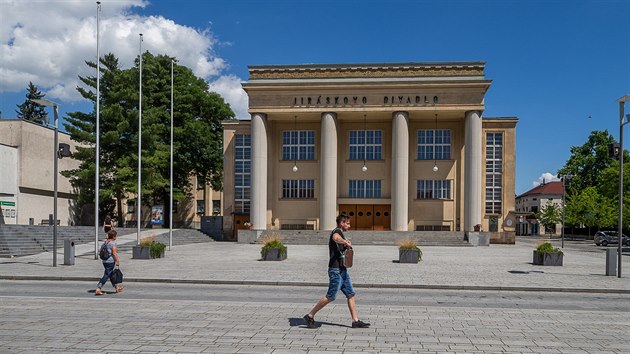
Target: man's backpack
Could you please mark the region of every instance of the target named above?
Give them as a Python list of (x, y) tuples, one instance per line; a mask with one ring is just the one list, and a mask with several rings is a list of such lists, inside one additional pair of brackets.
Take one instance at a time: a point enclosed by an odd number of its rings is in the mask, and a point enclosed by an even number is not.
[(103, 244), (100, 249), (99, 254), (99, 258), (102, 260), (106, 260), (110, 258), (110, 256), (111, 256), (107, 246), (107, 243), (103, 243)]

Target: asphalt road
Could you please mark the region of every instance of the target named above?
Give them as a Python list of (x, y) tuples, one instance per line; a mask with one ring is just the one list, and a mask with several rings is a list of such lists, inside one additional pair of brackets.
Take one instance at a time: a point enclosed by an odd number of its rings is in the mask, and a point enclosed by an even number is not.
[[(383, 306), (425, 306), (438, 307), (443, 306), (473, 308), (584, 310), (630, 312), (630, 296), (618, 294), (563, 293), (553, 292), (537, 293), (533, 292), (449, 290), (391, 289), (356, 288), (358, 305)], [(287, 303), (313, 305), (327, 290), (321, 287), (261, 286), (229, 285), (172, 284), (167, 283), (128, 283), (122, 293), (116, 295), (109, 283), (103, 289), (108, 293), (102, 298), (156, 301), (167, 300), (244, 302), (259, 303)], [(0, 297), (33, 298), (94, 298), (94, 284), (86, 282), (61, 281), (0, 281)], [(343, 294), (339, 293), (337, 303), (344, 302)]]

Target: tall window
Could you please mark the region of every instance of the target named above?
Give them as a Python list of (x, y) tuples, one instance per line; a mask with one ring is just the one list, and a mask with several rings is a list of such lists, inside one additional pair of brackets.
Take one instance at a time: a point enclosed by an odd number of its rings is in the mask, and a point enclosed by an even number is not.
[(289, 161), (300, 160), (315, 160), (314, 152), (315, 148), (315, 138), (314, 131), (310, 130), (294, 130), (292, 131), (283, 131), (283, 160)]
[(503, 137), (502, 133), (492, 133), (490, 132), (486, 134), (486, 174), (485, 207), (486, 214), (500, 214), (502, 205), (502, 165), (503, 145), (502, 143)]
[(314, 188), (315, 182), (311, 179), (307, 180), (282, 180), (282, 198), (295, 199), (314, 199)]
[(349, 180), (349, 198), (381, 198), (381, 180)]
[(417, 180), (417, 199), (451, 199), (451, 180)]
[(349, 160), (382, 160), (382, 130), (352, 130), (350, 133), (350, 140), (349, 149), (350, 153)]
[(235, 135), (235, 170), (234, 174), (235, 182), (234, 187), (235, 191), (234, 208), (234, 212), (241, 213), (249, 213), (250, 211), (251, 170), (251, 135)]
[(451, 129), (442, 129), (440, 130), (418, 130), (417, 135), (417, 160), (451, 160)]

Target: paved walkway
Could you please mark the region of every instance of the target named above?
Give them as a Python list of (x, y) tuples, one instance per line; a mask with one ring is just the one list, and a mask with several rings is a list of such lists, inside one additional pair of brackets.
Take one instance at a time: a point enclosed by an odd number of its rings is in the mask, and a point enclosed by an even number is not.
[[(615, 292), (630, 294), (630, 257), (624, 255), (622, 270), (623, 277), (605, 276), (605, 253), (593, 247), (565, 247), (564, 267), (545, 267), (532, 265), (532, 251), (537, 240), (518, 240), (515, 245), (492, 245), (488, 247), (423, 247), (423, 260), (418, 264), (399, 264), (397, 246), (355, 246), (355, 264), (351, 271), (355, 287), (396, 287), (549, 291)], [(146, 260), (131, 259), (131, 250), (121, 251), (121, 268), (125, 276), (125, 282), (185, 282), (205, 284), (220, 283), (313, 285), (324, 287), (327, 283), (327, 247), (319, 245), (288, 245), (288, 260), (280, 262), (260, 262), (260, 245), (214, 242), (206, 243), (175, 246), (162, 259)], [(102, 274), (103, 269), (100, 261), (93, 258), (94, 244), (77, 245), (75, 265), (63, 265), (63, 247), (58, 252), (58, 267), (52, 267), (52, 253), (47, 253), (10, 259), (0, 259), (0, 279), (92, 280), (96, 283)], [(118, 237), (119, 244), (133, 244), (136, 240), (136, 234)], [(143, 232), (143, 237), (168, 232), (168, 230), (149, 230)]]

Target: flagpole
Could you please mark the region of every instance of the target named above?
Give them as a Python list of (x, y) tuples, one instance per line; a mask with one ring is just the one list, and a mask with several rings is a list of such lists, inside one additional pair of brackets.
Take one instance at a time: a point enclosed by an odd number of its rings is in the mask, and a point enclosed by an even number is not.
[(95, 227), (95, 236), (94, 259), (98, 261), (98, 240), (100, 224), (99, 211), (100, 175), (100, 62), (99, 39), (100, 16), (99, 15), (101, 9), (101, 5), (100, 1), (97, 1), (96, 34), (96, 43), (97, 51), (96, 66), (97, 70), (96, 83), (96, 89), (97, 93), (96, 98), (96, 136), (95, 159), (95, 221), (94, 219)]
[(169, 251), (171, 250), (172, 246), (173, 217), (173, 211), (172, 213), (173, 203), (173, 121), (174, 113), (173, 109), (174, 105), (174, 77), (173, 70), (174, 62), (175, 61), (171, 60), (171, 107), (170, 111), (171, 115), (170, 140), (170, 194), (169, 215)]
[(139, 71), (139, 109), (138, 132), (138, 169), (137, 192), (136, 214), (137, 216), (137, 244), (140, 245), (141, 213), (141, 151), (142, 121), (142, 47), (143, 37), (142, 33), (139, 34), (140, 38)]

